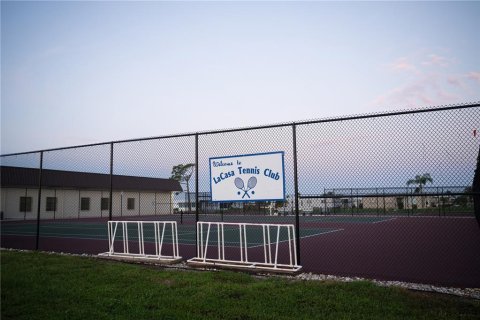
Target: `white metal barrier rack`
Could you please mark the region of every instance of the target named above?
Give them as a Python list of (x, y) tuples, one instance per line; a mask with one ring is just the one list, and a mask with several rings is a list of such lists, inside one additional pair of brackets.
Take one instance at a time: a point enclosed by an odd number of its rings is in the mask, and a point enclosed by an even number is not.
[[(187, 260), (188, 264), (195, 267), (221, 267), (257, 271), (263, 271), (279, 273), (295, 273), (301, 270), (301, 266), (297, 264), (297, 256), (295, 230), (293, 225), (279, 224), (230, 223), (220, 222), (197, 222), (197, 257)], [(263, 237), (263, 258), (260, 262), (258, 251), (254, 257), (248, 255), (249, 247), (247, 236), (247, 228), (252, 228), (261, 229), (262, 239)], [(225, 258), (225, 226), (229, 233), (238, 233), (239, 238), (239, 242), (234, 245), (239, 245), (240, 254), (234, 255), (240, 259), (233, 260)], [(286, 255), (285, 250), (288, 245), (288, 251), (289, 263), (279, 263), (279, 250), (283, 249), (283, 254)], [(217, 257), (207, 257), (209, 246), (215, 247), (216, 242)], [(281, 240), (280, 234), (285, 228), (288, 240)], [(216, 239), (211, 240), (210, 237), (216, 231), (217, 234)], [(280, 246), (282, 242), (287, 244)], [(259, 243), (256, 247), (262, 247)], [(272, 246), (275, 248), (272, 253)], [(272, 242), (272, 232), (274, 238)]]
[[(130, 260), (155, 262), (164, 263), (177, 263), (183, 259), (179, 256), (178, 241), (178, 234), (177, 223), (174, 221), (108, 221), (108, 231), (109, 251), (104, 253), (99, 254), (99, 256), (122, 260)], [(145, 239), (153, 240), (154, 249), (149, 252), (145, 250)], [(135, 239), (129, 238), (129, 225), (130, 226), (131, 235), (133, 230), (136, 230)], [(170, 254), (165, 254), (165, 249), (171, 247)], [(130, 247), (134, 245), (137, 250), (135, 242), (138, 242), (138, 251)], [(147, 225), (149, 229), (148, 236), (145, 231)], [(172, 243), (166, 243), (167, 237)], [(170, 235), (166, 234), (171, 231)], [(120, 246), (117, 242), (121, 242)]]

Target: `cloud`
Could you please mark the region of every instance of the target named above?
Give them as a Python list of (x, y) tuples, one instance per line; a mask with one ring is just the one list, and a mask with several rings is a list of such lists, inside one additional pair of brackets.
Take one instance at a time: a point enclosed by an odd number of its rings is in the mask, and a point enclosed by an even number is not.
[(480, 72), (476, 72), (472, 71), (467, 74), (466, 75), (467, 78), (471, 80), (473, 80), (480, 83)]
[(454, 75), (452, 75), (447, 77), (447, 81), (450, 85), (455, 86), (462, 87), (464, 84), (462, 78)]
[(391, 104), (396, 105), (409, 106), (421, 104), (423, 105), (427, 104), (432, 104), (434, 101), (429, 97), (428, 92), (428, 88), (423, 81), (416, 81), (418, 82), (411, 83), (397, 87), (391, 90), (385, 94), (380, 96), (374, 100), (375, 105), (380, 105)]
[(469, 89), (465, 84), (463, 80), (463, 76), (446, 75), (438, 73), (431, 73), (429, 74), (423, 74), (418, 77), (394, 88), (373, 100), (373, 103), (378, 106), (392, 105), (397, 106), (411, 106), (448, 104), (458, 102), (461, 98), (465, 96), (465, 92)]
[(407, 72), (417, 72), (417, 69), (414, 64), (409, 61), (408, 58), (403, 57), (396, 60), (396, 61), (389, 65), (389, 68), (394, 71)]
[(480, 84), (480, 72), (471, 71), (471, 72), (466, 73), (458, 75), (451, 75), (447, 76), (447, 81), (449, 85), (465, 88), (469, 87), (468, 86), (467, 80), (470, 80), (476, 83)]
[(459, 97), (456, 95), (450, 92), (441, 89), (437, 91), (437, 97), (441, 100), (439, 101), (452, 102), (457, 101)]
[(435, 54), (431, 54), (427, 56), (427, 60), (424, 61), (423, 60), (422, 65), (429, 66), (433, 66), (448, 67), (452, 62), (451, 60), (441, 56)]
[[(430, 54), (415, 60), (423, 62), (415, 63), (414, 59), (402, 57), (389, 64), (390, 76), (393, 80), (397, 80), (398, 84), (384, 93), (376, 97), (372, 102), (376, 107), (405, 106), (411, 106), (445, 104), (449, 104), (478, 98), (478, 91), (476, 87), (480, 82), (480, 72), (476, 71), (462, 72), (458, 70), (452, 71), (456, 65), (453, 59), (435, 54)], [(408, 72), (410, 76), (407, 78), (395, 76), (399, 71)]]
[(402, 106), (413, 107), (440, 104), (447, 104), (455, 102), (459, 99), (458, 95), (450, 90), (450, 88), (443, 85), (441, 77), (437, 76), (431, 76), (420, 79), (416, 81), (399, 86), (380, 96), (374, 99), (373, 103), (378, 106)]
[(422, 72), (426, 71), (421, 68), (424, 67), (447, 67), (452, 64), (453, 60), (447, 58), (436, 54), (430, 54), (422, 59), (416, 59), (419, 60), (424, 60), (421, 62), (413, 62), (412, 58), (402, 57), (399, 58), (392, 63), (388, 65), (390, 70), (397, 72), (408, 72), (418, 74), (424, 73)]

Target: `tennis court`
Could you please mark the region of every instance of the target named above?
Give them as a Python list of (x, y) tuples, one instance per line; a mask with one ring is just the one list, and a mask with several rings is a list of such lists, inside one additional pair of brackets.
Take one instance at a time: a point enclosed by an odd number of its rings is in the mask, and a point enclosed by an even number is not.
[[(97, 240), (107, 240), (107, 219), (94, 218), (90, 219), (64, 220), (40, 220), (39, 231), (41, 237), (50, 237), (80, 239)], [(311, 215), (309, 216), (299, 216), (299, 222), (305, 224), (310, 224), (313, 226), (308, 228), (302, 227), (300, 231), (300, 238), (312, 237), (334, 232), (342, 231), (344, 228), (326, 228), (318, 225), (324, 223), (349, 224), (375, 224), (390, 221), (397, 218), (390, 217), (368, 216), (350, 216), (346, 215), (334, 216), (329, 216)], [(149, 216), (117, 218), (116, 220), (167, 221), (177, 221), (179, 230), (179, 243), (184, 244), (195, 244), (196, 238), (195, 228), (191, 227), (195, 224), (195, 215), (166, 215), (164, 216)], [(202, 215), (199, 220), (212, 222), (216, 221), (231, 222), (256, 223), (293, 224), (296, 218), (292, 216), (242, 215)], [(3, 236), (36, 236), (37, 230), (37, 225), (36, 221), (27, 220), (25, 221), (4, 221), (1, 225), (1, 232)], [(237, 235), (231, 227), (226, 234), (229, 242), (233, 245), (238, 245)], [(260, 234), (259, 230), (253, 229), (249, 238), (253, 239), (252, 245), (255, 245), (256, 233)], [(136, 231), (133, 226), (130, 226), (131, 230), (130, 235), (134, 237)], [(153, 241), (153, 235), (145, 238), (146, 241), (150, 240)], [(172, 235), (166, 235), (166, 242)], [(281, 235), (282, 239), (286, 236), (282, 233)]]
[[(99, 240), (108, 241), (107, 225), (105, 221), (91, 222), (41, 221), (39, 233), (42, 238), (60, 238), (84, 240)], [(1, 228), (2, 236), (14, 236), (35, 237), (37, 232), (37, 224), (33, 222), (16, 221), (18, 222), (12, 222), (2, 223)], [(196, 231), (191, 224), (186, 222), (178, 225), (178, 234), (179, 244), (184, 245), (196, 245)], [(300, 231), (300, 238), (314, 237), (329, 233), (342, 231), (342, 229), (334, 228), (302, 228)], [(238, 247), (240, 242), (240, 237), (238, 233), (238, 229), (228, 226), (225, 230), (225, 240), (226, 246)], [(261, 230), (253, 228), (248, 230), (247, 238), (249, 247), (254, 247), (263, 244)], [(144, 238), (145, 242), (154, 242), (154, 233), (153, 226), (146, 224), (144, 232)], [(138, 240), (138, 232), (135, 225), (130, 224), (128, 227), (129, 239), (133, 241)], [(167, 229), (164, 236), (164, 241), (171, 244), (172, 238), (172, 233)], [(218, 230), (213, 227), (209, 236), (213, 239), (216, 239)], [(287, 235), (283, 230), (280, 233), (280, 242), (287, 241)], [(249, 220), (261, 223), (265, 222), (265, 219), (254, 218)], [(120, 239), (124, 234), (119, 232), (116, 236), (116, 239)], [(275, 223), (286, 223), (288, 219), (281, 219), (282, 222)], [(311, 221), (320, 221), (323, 219), (316, 218)], [(203, 237), (207, 237), (206, 231)], [(272, 229), (272, 234), (276, 231)]]
[[(119, 221), (175, 221), (178, 227), (178, 254), (186, 261), (199, 256), (199, 243), (220, 247), (218, 238), (224, 240), (225, 256), (239, 254), (238, 246), (247, 248), (249, 259), (265, 250), (265, 232), (274, 241), (279, 240), (279, 253), (293, 246), (299, 263), (305, 272), (465, 287), (480, 287), (480, 158), (477, 129), (480, 112), (479, 104), (464, 104), (295, 122), (133, 139), (2, 155), (1, 247), (83, 254), (96, 254), (109, 251), (107, 217)], [(160, 237), (157, 223), (157, 233), (147, 227), (143, 230), (126, 229), (134, 251), (145, 239), (145, 251), (156, 247), (155, 236)], [(283, 229), (226, 229), (220, 234), (218, 225), (209, 222), (291, 225)], [(123, 251), (123, 231), (115, 234), (114, 243)], [(197, 232), (197, 222), (206, 222), (206, 228), (203, 233)], [(164, 243), (172, 243), (167, 229), (162, 235)], [(218, 250), (209, 250), (207, 255), (220, 255)]]
[[(309, 272), (392, 280), (396, 280), (466, 287), (480, 287), (480, 236), (475, 218), (441, 217), (351, 216), (347, 215), (329, 216), (313, 216), (299, 216), (301, 264), (305, 272)], [(44, 251), (95, 254), (108, 251), (107, 224), (106, 219), (93, 218), (76, 220), (40, 220), (39, 249)], [(36, 221), (4, 221), (1, 225), (2, 247), (25, 249), (35, 249), (36, 239)], [(162, 220), (177, 221), (178, 231), (179, 251), (184, 260), (197, 256), (195, 215), (172, 216), (164, 216)], [(223, 215), (223, 222), (266, 223), (294, 224), (295, 220), (294, 216), (234, 215)], [(247, 244), (250, 256), (263, 256), (263, 242), (261, 230), (247, 230)], [(238, 229), (226, 227), (224, 236), (227, 255), (231, 257), (239, 252), (240, 235)], [(143, 233), (147, 250), (154, 247), (153, 230), (146, 228)], [(200, 221), (222, 221), (221, 215), (200, 215)], [(218, 236), (217, 229), (211, 228), (208, 240), (215, 246)], [(280, 248), (287, 246), (288, 235), (283, 231), (279, 233)], [(133, 244), (138, 236), (136, 226), (128, 228), (129, 237)], [(158, 217), (129, 217), (130, 220), (155, 221)], [(171, 243), (171, 232), (167, 229), (164, 236), (164, 243)], [(271, 229), (272, 239), (277, 236), (276, 230)], [(207, 238), (207, 229), (203, 229), (203, 239)], [(123, 233), (118, 233), (115, 239), (120, 239)], [(132, 244), (132, 250), (139, 246)]]

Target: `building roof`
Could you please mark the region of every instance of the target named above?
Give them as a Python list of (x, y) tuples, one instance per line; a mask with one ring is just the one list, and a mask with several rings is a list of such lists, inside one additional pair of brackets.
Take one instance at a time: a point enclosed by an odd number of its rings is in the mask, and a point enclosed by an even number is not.
[[(110, 189), (110, 174), (105, 174), (42, 169), (42, 187), (50, 188), (69, 189)], [(183, 191), (178, 181), (171, 179), (154, 178), (118, 175), (112, 175), (113, 190), (136, 191)], [(0, 166), (1, 182), (1, 187), (38, 188), (39, 182), (39, 169), (19, 167)]]

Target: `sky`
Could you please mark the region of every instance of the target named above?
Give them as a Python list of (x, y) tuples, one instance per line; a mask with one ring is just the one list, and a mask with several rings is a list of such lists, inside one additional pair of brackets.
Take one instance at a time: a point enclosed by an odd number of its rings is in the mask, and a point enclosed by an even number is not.
[(480, 101), (480, 2), (145, 2), (15, 2), (1, 1), (1, 154), (93, 143), (237, 127), (242, 127), (346, 115), (475, 102)]

